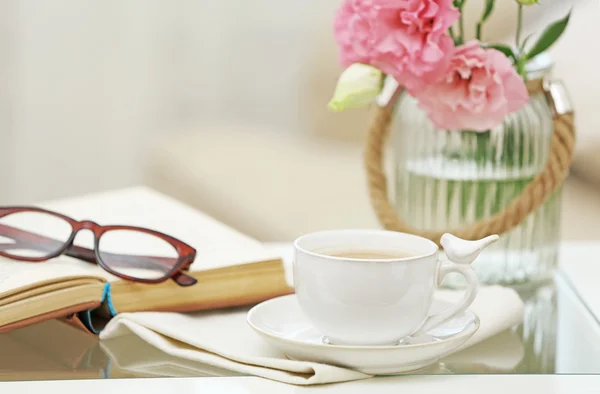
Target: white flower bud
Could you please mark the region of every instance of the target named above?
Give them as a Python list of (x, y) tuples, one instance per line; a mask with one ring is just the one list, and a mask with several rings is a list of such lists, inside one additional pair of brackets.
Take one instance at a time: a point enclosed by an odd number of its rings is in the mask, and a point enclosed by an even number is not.
[(333, 97), (328, 105), (329, 109), (337, 112), (352, 108), (358, 108), (368, 105), (374, 101), (380, 93), (383, 87), (383, 73), (376, 68), (365, 64), (355, 63), (348, 67), (341, 75), (338, 81)]

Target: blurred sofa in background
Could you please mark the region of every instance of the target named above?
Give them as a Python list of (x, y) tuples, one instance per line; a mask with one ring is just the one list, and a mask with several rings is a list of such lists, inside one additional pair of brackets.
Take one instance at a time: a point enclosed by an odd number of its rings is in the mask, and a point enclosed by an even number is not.
[[(362, 145), (369, 121), (369, 110), (360, 110), (339, 114), (328, 113), (326, 107), (340, 71), (337, 65), (336, 48), (328, 23), (313, 30), (314, 53), (307, 61), (300, 77), (304, 82), (298, 101), (288, 104), (301, 106), (303, 133), (292, 133), (266, 124), (241, 122), (229, 119), (219, 122), (200, 120), (191, 122), (174, 136), (159, 140), (151, 154), (146, 173), (146, 182), (153, 187), (199, 208), (245, 233), (266, 241), (289, 241), (305, 232), (334, 228), (379, 226), (369, 204), (362, 162)], [(600, 239), (600, 125), (595, 108), (600, 98), (599, 52), (583, 46), (599, 44), (589, 42), (588, 38), (600, 36), (600, 29), (596, 21), (599, 13), (597, 0), (578, 1), (568, 32), (550, 53), (556, 63), (555, 76), (565, 79), (576, 109), (579, 138), (576, 163), (564, 189), (562, 229), (564, 239)], [(497, 1), (500, 10), (485, 31), (487, 35), (507, 42), (514, 30), (514, 3)], [(528, 30), (532, 31), (565, 13), (572, 2), (545, 4), (544, 12), (527, 17)], [(470, 2), (476, 4), (468, 15), (478, 15), (479, 2)]]

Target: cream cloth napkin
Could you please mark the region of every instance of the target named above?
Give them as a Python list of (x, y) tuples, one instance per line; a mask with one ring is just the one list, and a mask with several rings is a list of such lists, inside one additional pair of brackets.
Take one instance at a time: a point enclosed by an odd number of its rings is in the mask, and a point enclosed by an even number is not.
[[(120, 366), (135, 365), (135, 354), (137, 347), (128, 345), (140, 339), (166, 355), (170, 364), (203, 375), (219, 375), (224, 371), (232, 371), (237, 374), (258, 376), (286, 383), (301, 385), (320, 384), (363, 379), (371, 376), (353, 370), (306, 361), (295, 361), (287, 359), (283, 353), (266, 342), (246, 324), (247, 308), (224, 311), (202, 312), (188, 314), (164, 312), (144, 312), (119, 314), (109, 323), (100, 335), (104, 348)], [(475, 334), (461, 349), (471, 346), (493, 336), (522, 321), (523, 315), (523, 304), (516, 292), (508, 288), (496, 287), (481, 288), (471, 308), (480, 318), (481, 326)], [(153, 363), (147, 350), (139, 355), (138, 363), (146, 364), (149, 374), (160, 369), (160, 361)], [(460, 297), (461, 292), (442, 290), (437, 293), (441, 299), (452, 301)]]

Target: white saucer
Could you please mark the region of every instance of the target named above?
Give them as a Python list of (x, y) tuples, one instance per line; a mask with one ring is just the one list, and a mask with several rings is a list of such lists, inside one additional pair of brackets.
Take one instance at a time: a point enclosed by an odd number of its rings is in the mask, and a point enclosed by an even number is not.
[[(479, 319), (470, 309), (427, 334), (410, 339), (407, 344), (392, 346), (341, 346), (322, 343), (322, 336), (305, 318), (297, 302), (295, 295), (288, 295), (266, 301), (254, 307), (248, 312), (247, 319), (248, 324), (267, 341), (284, 352), (289, 359), (311, 361), (340, 366), (370, 374), (394, 374), (417, 370), (432, 364), (453, 351), (469, 339), (479, 329)], [(436, 313), (447, 308), (450, 304), (436, 299), (429, 314)]]

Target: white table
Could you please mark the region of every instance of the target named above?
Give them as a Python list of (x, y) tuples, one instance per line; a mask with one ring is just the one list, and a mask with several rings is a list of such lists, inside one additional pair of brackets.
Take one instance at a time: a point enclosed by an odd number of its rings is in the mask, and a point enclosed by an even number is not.
[(563, 375), (547, 375), (529, 376), (525, 375), (503, 376), (462, 376), (413, 376), (372, 379), (332, 385), (305, 387), (293, 386), (253, 377), (229, 378), (182, 378), (160, 379), (132, 379), (93, 381), (71, 381), (4, 383), (0, 385), (1, 392), (15, 394), (25, 393), (66, 394), (74, 393), (99, 394), (139, 393), (148, 394), (190, 394), (194, 393), (237, 394), (351, 394), (366, 393), (389, 394), (411, 393), (470, 394), (517, 394), (524, 393), (569, 394), (600, 392), (600, 376), (594, 375), (583, 376)]
[[(557, 293), (552, 285), (539, 288), (524, 297), (526, 301), (525, 323), (504, 338), (500, 335), (455, 355), (451, 362), (447, 359), (443, 368), (435, 372), (458, 373), (513, 373), (520, 374), (555, 373), (600, 373), (600, 292), (597, 288), (600, 266), (596, 261), (600, 255), (600, 243), (563, 244), (561, 259), (562, 273), (557, 281)], [(381, 393), (396, 393), (401, 390), (428, 389), (434, 392), (507, 392), (537, 391), (565, 393), (576, 387), (593, 386), (600, 389), (600, 380), (595, 377), (506, 375), (489, 377), (477, 376), (414, 376), (379, 378), (349, 383), (305, 388), (286, 385), (253, 377), (229, 377), (169, 379), (118, 379), (40, 382), (0, 383), (0, 394), (7, 393), (40, 391), (42, 383), (44, 392), (103, 392), (178, 393), (198, 392), (265, 393), (311, 392), (340, 393), (370, 391)], [(0, 380), (14, 380), (116, 378), (159, 376), (191, 376), (184, 369), (170, 368), (153, 373), (117, 368), (98, 347), (95, 339), (76, 338), (74, 329), (52, 321), (23, 329), (32, 338), (38, 338), (38, 348), (30, 344), (24, 347), (23, 331), (0, 334)], [(51, 353), (41, 348), (44, 342), (62, 340), (65, 344)], [(288, 267), (290, 263), (290, 244), (271, 244), (272, 248), (281, 248)], [(59, 352), (63, 348), (70, 351)]]
[[(552, 287), (541, 288), (527, 305), (527, 313), (538, 312), (539, 316), (533, 315), (519, 331), (523, 338), (521, 360), (515, 369), (504, 371), (510, 373), (538, 373), (547, 372), (570, 373), (600, 373), (600, 326), (594, 313), (600, 313), (600, 302), (591, 307), (582, 302), (582, 298), (600, 300), (600, 290), (596, 289), (597, 279), (600, 275), (600, 265), (596, 265), (594, 259), (600, 252), (600, 244), (572, 244), (564, 244), (561, 257), (562, 265), (561, 274), (557, 276), (557, 293), (552, 293)], [(384, 393), (396, 393), (400, 389), (425, 388), (441, 392), (450, 387), (461, 392), (485, 388), (486, 394), (501, 389), (503, 393), (514, 392), (524, 388), (537, 387), (540, 392), (568, 392), (573, 386), (584, 387), (591, 385), (600, 389), (600, 380), (593, 376), (535, 376), (515, 375), (487, 376), (476, 375), (466, 376), (414, 376), (379, 378), (350, 383), (307, 388), (296, 387), (252, 377), (234, 377), (167, 379), (115, 379), (44, 382), (44, 390), (52, 392), (85, 391), (89, 393), (126, 391), (134, 390), (151, 393), (192, 392), (271, 393), (304, 392), (349, 393), (372, 389)], [(465, 351), (459, 359), (464, 360), (481, 360), (498, 365), (515, 363), (514, 353), (506, 349), (510, 340), (499, 336)], [(102, 374), (85, 376), (73, 375), (54, 375), (42, 367), (37, 372), (23, 371), (22, 379), (102, 378)], [(42, 382), (10, 383), (0, 383), (0, 393), (36, 390)], [(88, 354), (89, 366), (105, 367), (107, 357), (97, 352)], [(120, 371), (113, 366), (113, 371), (101, 370), (110, 377), (126, 377), (151, 376), (128, 371)], [(487, 371), (473, 370), (467, 365), (451, 372), (470, 373), (481, 373)], [(284, 254), (289, 252), (289, 244), (273, 244), (275, 248), (282, 247)], [(173, 371), (168, 376), (186, 376), (184, 371)], [(57, 326), (53, 338), (59, 338), (62, 328)], [(13, 355), (0, 353), (0, 358), (5, 357), (12, 359)], [(558, 309), (552, 307), (554, 296), (557, 300)], [(7, 333), (1, 339), (17, 334)], [(548, 391), (541, 389), (547, 385)]]

